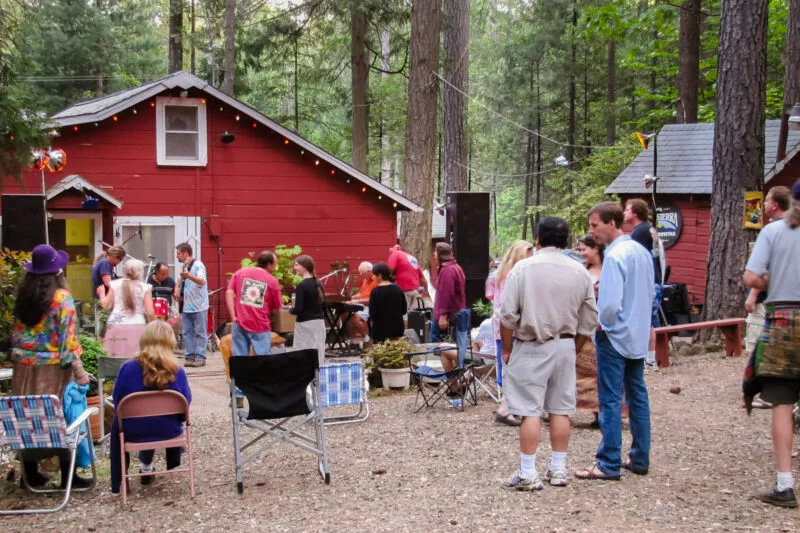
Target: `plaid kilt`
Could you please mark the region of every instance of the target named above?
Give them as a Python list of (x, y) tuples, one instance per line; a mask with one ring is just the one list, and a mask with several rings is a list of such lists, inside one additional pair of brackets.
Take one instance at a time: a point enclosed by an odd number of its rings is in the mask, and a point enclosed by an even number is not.
[(754, 372), (756, 376), (795, 379), (800, 379), (800, 305), (766, 304), (766, 319), (763, 331), (755, 350)]

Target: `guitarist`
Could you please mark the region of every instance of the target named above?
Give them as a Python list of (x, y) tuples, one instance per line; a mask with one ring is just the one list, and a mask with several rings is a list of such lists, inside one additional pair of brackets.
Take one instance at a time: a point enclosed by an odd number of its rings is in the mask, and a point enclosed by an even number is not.
[(175, 297), (179, 300), (182, 323), (182, 332), (185, 349), (185, 367), (202, 367), (206, 365), (207, 329), (207, 322), (209, 303), (206, 269), (202, 262), (192, 257), (193, 250), (190, 244), (184, 242), (176, 246), (176, 259), (184, 265), (180, 275), (180, 280), (175, 289)]

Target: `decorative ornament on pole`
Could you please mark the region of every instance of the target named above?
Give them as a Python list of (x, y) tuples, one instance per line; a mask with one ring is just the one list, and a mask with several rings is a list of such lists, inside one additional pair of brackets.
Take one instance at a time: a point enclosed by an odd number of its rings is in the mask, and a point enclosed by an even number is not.
[(49, 155), (47, 167), (49, 171), (54, 172), (58, 172), (64, 169), (67, 160), (66, 153), (60, 149), (50, 150)]
[(48, 159), (49, 159), (47, 151), (43, 150), (37, 150), (32, 152), (33, 158), (32, 168), (35, 170), (42, 170), (48, 166)]

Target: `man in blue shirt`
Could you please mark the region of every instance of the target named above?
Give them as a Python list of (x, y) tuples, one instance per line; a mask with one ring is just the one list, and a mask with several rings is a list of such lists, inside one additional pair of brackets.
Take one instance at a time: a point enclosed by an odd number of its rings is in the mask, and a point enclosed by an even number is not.
[(207, 318), (209, 306), (209, 301), (206, 269), (204, 264), (192, 257), (192, 247), (187, 243), (181, 243), (176, 248), (176, 255), (178, 262), (182, 263), (183, 267), (180, 273), (181, 281), (175, 289), (175, 295), (181, 303), (182, 334), (185, 348), (185, 367), (201, 367), (206, 365), (207, 329)]
[[(600, 408), (599, 417), (602, 439), (596, 455), (596, 465), (575, 474), (578, 479), (620, 479), (620, 468), (625, 468), (638, 475), (647, 475), (649, 467), (650, 437), (650, 416), (648, 395), (644, 379), (644, 362), (647, 354), (651, 319), (651, 307), (655, 295), (653, 262), (651, 254), (641, 245), (622, 232), (623, 210), (618, 204), (611, 202), (599, 203), (589, 211), (589, 232), (598, 244), (607, 245), (599, 284), (598, 307), (599, 330), (596, 335), (598, 387)], [(628, 461), (621, 461), (622, 433), (621, 409), (623, 390), (629, 407), (631, 432), (633, 438)]]

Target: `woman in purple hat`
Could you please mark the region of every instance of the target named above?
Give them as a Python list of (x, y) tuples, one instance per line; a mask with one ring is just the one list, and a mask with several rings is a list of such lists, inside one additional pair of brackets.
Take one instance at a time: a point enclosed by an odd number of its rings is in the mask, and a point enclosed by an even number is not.
[[(89, 375), (83, 368), (80, 358), (82, 351), (77, 335), (77, 315), (73, 298), (66, 286), (64, 271), (69, 257), (65, 251), (57, 251), (48, 245), (39, 245), (34, 248), (31, 261), (25, 264), (26, 273), (18, 285), (13, 313), (16, 319), (12, 333), (12, 358), (13, 362), (12, 395), (30, 395), (53, 394), (61, 398), (66, 385), (74, 379), (80, 384), (89, 384)], [(37, 461), (47, 456), (32, 450), (26, 450), (21, 457), (27, 481), (33, 487), (42, 487), (49, 479), (38, 472)], [(65, 488), (69, 473), (69, 455), (65, 449), (60, 455), (61, 469), (61, 488)], [(73, 487), (87, 487), (92, 482), (79, 477), (73, 473)]]

